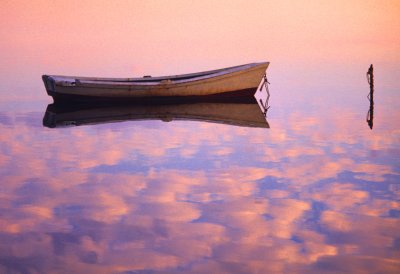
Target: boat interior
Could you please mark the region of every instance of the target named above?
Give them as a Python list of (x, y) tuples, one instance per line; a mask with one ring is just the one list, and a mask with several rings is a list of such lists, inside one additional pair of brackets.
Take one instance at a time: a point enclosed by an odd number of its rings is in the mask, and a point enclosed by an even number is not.
[(187, 74), (167, 76), (160, 76), (154, 77), (147, 75), (137, 78), (114, 78), (92, 77), (66, 76), (62, 76), (54, 75), (50, 76), (56, 81), (71, 81), (83, 83), (97, 83), (101, 82), (126, 84), (131, 83), (152, 84), (161, 82), (166, 81), (164, 82), (172, 81), (176, 83), (181, 82), (200, 80), (212, 77), (220, 76), (226, 74), (251, 68), (265, 63), (253, 63), (237, 66), (214, 70)]

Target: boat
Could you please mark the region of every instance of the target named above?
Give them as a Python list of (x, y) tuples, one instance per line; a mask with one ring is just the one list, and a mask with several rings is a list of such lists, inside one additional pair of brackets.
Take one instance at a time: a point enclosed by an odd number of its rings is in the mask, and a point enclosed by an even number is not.
[(47, 93), (49, 96), (53, 97), (54, 102), (125, 102), (140, 99), (164, 99), (170, 97), (179, 97), (190, 98), (209, 97), (213, 98), (218, 97), (246, 96), (254, 94), (268, 67), (269, 62), (260, 62), (202, 72), (188, 74), (169, 76), (154, 77), (150, 76), (145, 76), (138, 78), (107, 78), (89, 77), (46, 75), (42, 76)]
[(135, 104), (111, 105), (75, 104), (69, 105), (56, 103), (48, 105), (43, 120), (43, 126), (51, 128), (100, 124), (126, 121), (159, 120), (166, 122), (177, 120), (199, 121), (217, 123), (245, 127), (269, 128), (269, 125), (254, 99), (251, 103), (245, 100), (241, 103), (237, 102), (220, 102), (182, 103), (182, 102), (163, 104)]

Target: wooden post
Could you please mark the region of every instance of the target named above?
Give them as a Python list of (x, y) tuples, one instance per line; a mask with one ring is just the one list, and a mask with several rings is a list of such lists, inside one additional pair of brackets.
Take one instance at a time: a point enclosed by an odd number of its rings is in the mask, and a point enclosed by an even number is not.
[(374, 85), (374, 80), (373, 69), (373, 65), (371, 64), (369, 68), (367, 73), (368, 77), (368, 81), (370, 85), (370, 96), (373, 101)]
[(367, 117), (367, 122), (371, 130), (373, 127), (374, 109), (374, 80), (373, 69), (373, 65), (371, 64), (368, 70), (367, 75), (368, 82), (370, 86), (370, 92), (368, 96), (370, 103), (369, 112), (368, 110)]

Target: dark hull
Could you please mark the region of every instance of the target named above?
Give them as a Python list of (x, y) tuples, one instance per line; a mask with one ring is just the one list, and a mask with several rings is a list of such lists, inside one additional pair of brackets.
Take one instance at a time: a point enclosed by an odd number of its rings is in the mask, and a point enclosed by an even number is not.
[(237, 102), (241, 103), (245, 102), (250, 103), (254, 102), (253, 94), (256, 92), (257, 88), (249, 88), (247, 89), (239, 90), (210, 95), (192, 96), (173, 96), (175, 97), (167, 96), (143, 97), (106, 97), (90, 96), (55, 93), (49, 93), (49, 95), (53, 97), (54, 103), (60, 104), (66, 104), (70, 105), (71, 103), (103, 105), (112, 104), (144, 104), (163, 103), (170, 104), (182, 102), (184, 103), (191, 102)]

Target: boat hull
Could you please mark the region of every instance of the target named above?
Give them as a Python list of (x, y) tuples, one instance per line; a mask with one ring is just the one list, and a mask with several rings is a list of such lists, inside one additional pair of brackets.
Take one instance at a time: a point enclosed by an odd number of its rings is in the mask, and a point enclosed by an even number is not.
[(214, 71), (194, 74), (189, 74), (185, 76), (155, 77), (148, 80), (144, 78), (121, 79), (55, 76), (44, 75), (43, 79), (48, 95), (52, 96), (56, 102), (61, 101), (78, 101), (83, 102), (106, 101), (114, 102), (119, 101), (128, 101), (146, 98), (185, 97), (186, 98), (201, 97), (248, 96), (252, 90), (258, 86), (269, 64), (270, 63), (256, 63)]

